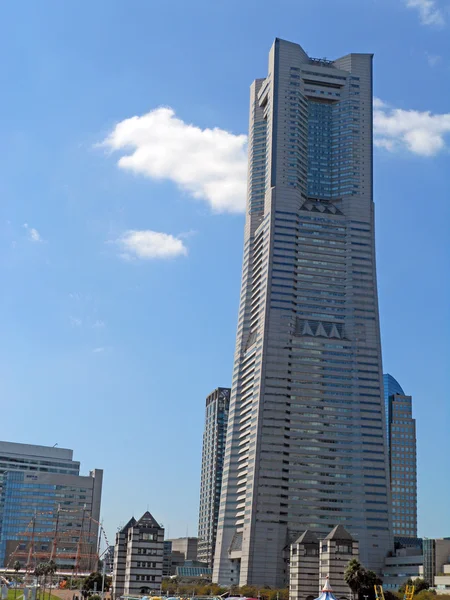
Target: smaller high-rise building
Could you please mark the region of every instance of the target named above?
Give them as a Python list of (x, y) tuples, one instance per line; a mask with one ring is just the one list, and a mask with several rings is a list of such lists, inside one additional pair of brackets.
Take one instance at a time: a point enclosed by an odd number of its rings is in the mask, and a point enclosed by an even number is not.
[(359, 544), (342, 525), (338, 525), (320, 542), (319, 559), (319, 580), (323, 581), (329, 576), (333, 584), (333, 590), (340, 600), (344, 600), (352, 598), (352, 593), (345, 581), (344, 576), (345, 569), (349, 561), (353, 559), (359, 559)]
[(117, 531), (116, 535), (114, 551), (113, 576), (112, 581), (112, 598), (114, 599), (118, 598), (124, 594), (125, 586), (125, 579), (127, 558), (128, 546), (127, 542), (128, 538), (128, 531), (136, 525), (136, 520), (133, 516), (126, 524)]
[(164, 551), (164, 530), (148, 511), (137, 521), (133, 517), (116, 535), (116, 540), (114, 556), (113, 585), (112, 598), (116, 599), (123, 595), (133, 596), (146, 595), (154, 593), (160, 593), (163, 573)]
[(415, 538), (417, 534), (417, 491), (416, 422), (412, 415), (412, 397), (405, 394), (399, 383), (390, 374), (384, 374), (384, 387), (388, 432), (388, 451), (390, 466), (392, 509), (392, 524), (394, 536)]
[(164, 543), (163, 566), (163, 577), (169, 577), (174, 574), (172, 562), (172, 542), (169, 540), (165, 540)]
[(423, 578), (432, 586), (436, 586), (436, 577), (441, 577), (443, 581), (437, 583), (442, 583), (447, 586), (440, 589), (450, 589), (450, 538), (431, 539), (425, 538), (423, 541)]
[(319, 540), (314, 532), (307, 530), (291, 545), (290, 552), (290, 571), (289, 600), (314, 600), (317, 596), (319, 577)]
[(231, 389), (218, 387), (206, 399), (205, 422), (203, 438), (200, 498), (198, 533), (199, 537), (198, 544), (198, 560), (206, 563), (211, 567), (213, 567), (222, 480), (227, 426)]
[(351, 591), (345, 581), (344, 576), (345, 568), (350, 560), (359, 558), (359, 544), (342, 525), (337, 525), (324, 539), (319, 540), (315, 533), (307, 530), (290, 546), (290, 575), (289, 596), (290, 600), (314, 600), (318, 596), (320, 582), (327, 581), (329, 576), (333, 583), (333, 590), (340, 600), (349, 600), (352, 596)]

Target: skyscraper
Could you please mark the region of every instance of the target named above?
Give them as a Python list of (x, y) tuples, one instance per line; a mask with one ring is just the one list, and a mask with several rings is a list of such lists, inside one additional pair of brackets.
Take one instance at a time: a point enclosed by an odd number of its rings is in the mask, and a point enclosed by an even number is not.
[(270, 52), (267, 78), (253, 82), (250, 97), (249, 172), (241, 295), (213, 579), (225, 584), (265, 584), (278, 587), (285, 584), (287, 546), (307, 529), (324, 538), (335, 525), (342, 524), (359, 543), (361, 561), (369, 568), (379, 571), (392, 544), (375, 258), (372, 171), (372, 54), (351, 54), (335, 60), (311, 59), (299, 45), (276, 39)]
[(392, 506), (392, 524), (394, 536), (403, 537), (417, 537), (417, 508), (416, 433), (415, 420), (412, 416), (412, 397), (406, 395), (398, 382), (390, 374), (384, 374), (384, 387), (386, 411), (388, 416), (388, 445), (390, 465)]
[(200, 498), (198, 533), (199, 537), (198, 546), (198, 561), (207, 562), (212, 568), (214, 555), (222, 479), (225, 444), (231, 390), (227, 388), (216, 388), (206, 399), (205, 422), (203, 438)]

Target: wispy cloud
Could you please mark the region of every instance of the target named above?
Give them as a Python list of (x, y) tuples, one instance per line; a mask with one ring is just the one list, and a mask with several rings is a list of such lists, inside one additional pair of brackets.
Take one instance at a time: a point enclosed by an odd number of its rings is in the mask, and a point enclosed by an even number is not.
[(81, 327), (82, 323), (82, 319), (78, 317), (70, 316), (69, 319), (70, 323), (72, 327)]
[(434, 114), (428, 111), (405, 110), (392, 107), (378, 99), (374, 99), (374, 144), (392, 152), (403, 149), (418, 155), (427, 156), (434, 156), (446, 147), (446, 136), (450, 134), (450, 113), (440, 114)]
[(247, 137), (243, 135), (236, 135), (220, 128), (204, 129), (185, 122), (175, 116), (175, 112), (170, 108), (160, 107), (141, 116), (136, 116), (120, 121), (101, 145), (115, 151), (123, 151), (128, 152), (117, 161), (120, 168), (158, 180), (171, 180), (194, 198), (206, 201), (215, 212), (241, 212), (245, 210), (247, 161), (246, 150)]
[(93, 353), (103, 353), (105, 351), (105, 347), (97, 347), (92, 350)]
[(405, 0), (406, 6), (412, 9), (416, 9), (418, 11), (420, 20), (423, 25), (433, 26), (441, 26), (445, 25), (445, 18), (443, 13), (437, 4), (435, 0)]
[(169, 234), (147, 230), (129, 230), (122, 235), (117, 241), (122, 250), (122, 257), (127, 258), (156, 259), (168, 259), (183, 255), (187, 255), (187, 249), (183, 242), (180, 238)]
[(30, 241), (35, 242), (42, 242), (43, 240), (37, 229), (33, 228), (32, 228), (27, 224), (29, 223), (24, 223), (23, 227), (27, 230)]
[(95, 329), (101, 329), (105, 328), (105, 322), (101, 320), (97, 319), (92, 325), (92, 328)]
[(426, 55), (427, 61), (430, 67), (434, 68), (435, 67), (442, 62), (442, 57), (439, 55), (434, 55), (427, 52)]

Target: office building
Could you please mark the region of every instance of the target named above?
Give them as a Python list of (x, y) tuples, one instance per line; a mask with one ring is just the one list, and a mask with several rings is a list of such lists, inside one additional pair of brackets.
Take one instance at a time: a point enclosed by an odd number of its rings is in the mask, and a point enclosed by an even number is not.
[(0, 564), (5, 567), (16, 560), (23, 563), (33, 562), (43, 562), (54, 559), (60, 569), (75, 572), (93, 571), (97, 565), (97, 545), (103, 474), (102, 470), (96, 469), (87, 476), (79, 476), (80, 463), (73, 460), (73, 451), (68, 449), (7, 442), (0, 442)]
[(0, 441), (0, 492), (1, 494), (2, 475), (7, 471), (58, 473), (63, 474), (78, 475), (80, 470), (80, 463), (73, 460), (73, 450), (56, 447), (48, 447), (44, 446)]
[(170, 543), (170, 555), (165, 556), (165, 571), (168, 567), (170, 562), (170, 574), (175, 575), (178, 568), (184, 566), (187, 561), (196, 561), (197, 559), (198, 538), (194, 537), (184, 537), (182, 538), (177, 538), (165, 540), (165, 552), (168, 552), (168, 546)]
[(396, 591), (410, 579), (414, 581), (417, 578), (425, 579), (438, 593), (449, 593), (450, 589), (450, 538), (425, 539), (417, 538), (395, 538), (395, 551), (386, 558), (383, 573), (383, 587), (388, 590)]
[(393, 591), (397, 591), (403, 585), (407, 583), (408, 579), (414, 580), (422, 577), (423, 569), (423, 553), (421, 548), (415, 548), (399, 549), (394, 552), (392, 556), (388, 555), (385, 559), (385, 564), (382, 575), (383, 582), (383, 586), (386, 590)]
[(431, 539), (423, 538), (423, 578), (432, 586), (436, 586), (441, 592), (450, 589), (450, 538)]
[(358, 542), (339, 524), (324, 539), (319, 540), (313, 532), (309, 531), (304, 532), (291, 546), (290, 553), (290, 571), (289, 600), (313, 600), (318, 596), (320, 582), (325, 581), (329, 576), (333, 583), (333, 590), (340, 600), (349, 600), (352, 596), (351, 591), (345, 581), (344, 572), (350, 560), (359, 559)]
[(415, 420), (412, 416), (412, 397), (406, 395), (398, 382), (390, 374), (384, 374), (384, 387), (386, 410), (388, 417), (388, 452), (390, 464), (392, 511), (392, 524), (394, 536), (417, 537), (417, 506), (416, 429)]
[(221, 489), (227, 425), (231, 390), (227, 388), (216, 388), (206, 399), (205, 422), (203, 438), (200, 498), (198, 533), (199, 537), (198, 548), (198, 559), (212, 567), (214, 556)]
[(37, 473), (9, 471), (4, 473), (1, 500), (0, 564), (6, 567), (11, 565), (17, 560), (25, 565), (30, 558), (33, 565), (51, 560), (55, 561), (60, 571), (83, 573), (96, 571), (98, 558), (98, 540), (103, 471), (96, 468), (87, 476), (37, 472)]
[(164, 550), (164, 530), (148, 511), (137, 521), (133, 518), (122, 528), (117, 532), (116, 537), (112, 590), (112, 597), (116, 599), (123, 595), (135, 596), (152, 594), (156, 593), (160, 594), (163, 574)]
[(164, 540), (163, 555), (163, 577), (169, 577), (175, 574), (175, 567), (172, 566), (172, 543), (168, 540)]
[(183, 557), (184, 561), (193, 561), (197, 560), (198, 538), (194, 537), (184, 537), (180, 538), (172, 538), (165, 541), (170, 542), (171, 546), (171, 553), (177, 552)]
[(310, 58), (298, 44), (276, 39), (270, 52), (267, 78), (254, 81), (250, 96), (249, 171), (241, 296), (213, 576), (213, 581), (226, 585), (267, 585), (277, 588), (286, 584), (287, 569), (283, 550), (306, 529), (325, 537), (338, 522), (359, 542), (360, 557), (365, 566), (380, 573), (392, 544), (389, 489), (374, 241), (372, 98), (372, 54), (352, 54), (333, 60)]

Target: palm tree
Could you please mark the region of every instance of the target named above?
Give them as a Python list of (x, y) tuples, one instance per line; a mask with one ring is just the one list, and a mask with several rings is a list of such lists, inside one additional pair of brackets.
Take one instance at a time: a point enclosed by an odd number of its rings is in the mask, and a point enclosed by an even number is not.
[(39, 593), (40, 593), (41, 579), (44, 574), (45, 569), (45, 565), (44, 563), (40, 563), (35, 567), (34, 574), (37, 580), (37, 584), (39, 589)]
[(356, 558), (350, 561), (347, 566), (344, 573), (344, 579), (347, 584), (352, 592), (352, 596), (358, 595), (360, 591), (364, 586), (366, 579), (366, 570)]
[(16, 599), (17, 593), (17, 585), (18, 581), (17, 574), (19, 571), (21, 567), (21, 563), (17, 560), (16, 560), (13, 565), (13, 568), (16, 573), (15, 580), (15, 588), (14, 599)]
[[(57, 571), (57, 565), (54, 560), (50, 560), (48, 564), (47, 562), (46, 568), (47, 570), (47, 574), (50, 575), (50, 584), (52, 583), (52, 579), (55, 574)], [(51, 592), (49, 589), (49, 600), (50, 600)]]

